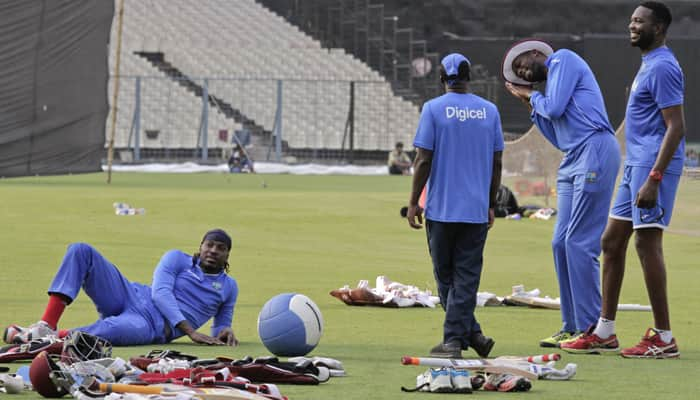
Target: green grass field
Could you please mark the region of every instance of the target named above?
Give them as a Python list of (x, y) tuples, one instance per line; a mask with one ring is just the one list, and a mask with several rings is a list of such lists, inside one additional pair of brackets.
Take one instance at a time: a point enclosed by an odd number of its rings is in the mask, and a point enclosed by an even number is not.
[[(204, 357), (223, 355), (236, 358), (269, 354), (257, 338), (256, 317), (264, 302), (277, 293), (293, 291), (308, 295), (319, 305), (325, 320), (325, 332), (320, 344), (312, 354), (337, 358), (343, 362), (349, 375), (319, 386), (283, 386), (283, 393), (293, 399), (391, 399), (427, 397), (400, 392), (400, 386), (411, 386), (423, 368), (400, 366), (401, 355), (424, 355), (441, 339), (442, 309), (393, 309), (348, 307), (329, 295), (330, 290), (365, 279), (373, 283), (378, 275), (423, 288), (435, 289), (424, 231), (412, 231), (397, 213), (408, 197), (410, 177), (389, 177), (195, 174), (115, 174), (111, 185), (105, 184), (105, 174), (0, 179), (0, 241), (3, 247), (0, 278), (0, 325), (33, 323), (40, 317), (46, 302), (45, 291), (69, 242), (84, 241), (93, 244), (132, 280), (150, 282), (153, 269), (163, 252), (172, 248), (195, 251), (205, 230), (220, 226), (232, 234), (231, 272), (241, 289), (234, 317), (234, 329), (242, 344), (236, 348), (198, 346), (183, 338), (167, 346), (115, 348), (115, 355), (125, 358), (145, 353), (154, 348), (170, 348)], [(683, 355), (679, 360), (629, 360), (614, 356), (565, 356), (560, 364), (578, 363), (578, 375), (569, 382), (534, 381), (532, 391), (525, 394), (477, 392), (473, 396), (551, 399), (586, 398), (682, 399), (696, 398), (695, 378), (700, 367), (700, 345), (697, 285), (699, 279), (700, 181), (683, 181), (672, 226), (677, 233), (667, 233), (665, 243), (673, 330)], [(554, 222), (527, 220), (518, 221), (498, 220), (488, 239), (481, 289), (505, 296), (514, 284), (523, 284), (556, 298), (558, 294), (549, 243)], [(559, 311), (499, 307), (477, 309), (477, 315), (486, 333), (498, 341), (491, 355), (522, 355), (542, 353), (536, 342), (560, 328)], [(618, 317), (618, 334), (623, 346), (634, 345), (652, 321), (650, 312), (621, 312)], [(625, 303), (648, 303), (637, 257), (631, 249), (621, 300)], [(98, 317), (84, 293), (66, 311), (60, 325), (65, 328), (91, 323)], [(146, 216), (115, 216), (111, 203), (119, 201), (147, 209)], [(22, 398), (37, 398), (37, 394), (28, 392)], [(464, 357), (476, 357), (470, 350)]]

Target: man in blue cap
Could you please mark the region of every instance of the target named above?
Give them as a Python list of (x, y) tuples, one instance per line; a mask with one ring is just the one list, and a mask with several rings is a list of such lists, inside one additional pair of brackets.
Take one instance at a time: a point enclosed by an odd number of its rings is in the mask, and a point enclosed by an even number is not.
[(440, 68), (440, 78), (447, 93), (424, 103), (414, 143), (417, 153), (414, 163), (414, 173), (407, 215), (409, 226), (419, 230), (423, 224), (422, 209), (419, 205), (420, 195), (427, 183), (427, 198), (425, 206), (425, 226), (438, 292), (445, 315), (442, 341), (429, 352), (432, 357), (461, 358), (462, 351), (471, 347), (482, 357), (487, 357), (494, 345), (494, 339), (484, 336), (474, 314), (483, 263), (483, 252), (488, 230), (494, 222), (494, 208), (501, 178), (502, 154), (504, 143), (499, 112), (494, 104), (469, 92), (470, 61), (461, 54), (453, 53), (443, 59)]
[[(552, 242), (555, 268), (560, 289), (562, 328), (554, 334), (540, 341), (541, 347), (559, 347), (561, 343), (574, 339), (597, 320), (601, 306), (600, 269), (598, 258), (601, 251), (601, 236), (604, 229), (620, 163), (620, 150), (606, 111), (601, 91), (592, 70), (582, 58), (568, 49), (553, 50), (547, 43), (537, 40), (526, 40), (515, 44), (507, 53), (503, 65), (503, 73), (508, 90), (527, 105), (532, 120), (546, 139), (565, 154), (559, 168), (557, 179), (557, 219)], [(530, 85), (547, 80), (545, 92), (534, 90)]]
[[(236, 346), (238, 342), (231, 326), (238, 290), (236, 281), (228, 275), (228, 258), (232, 243), (230, 236), (221, 229), (207, 231), (200, 244), (199, 251), (192, 256), (178, 250), (170, 250), (163, 255), (154, 272), (152, 287), (128, 281), (115, 266), (90, 245), (83, 243), (71, 243), (48, 290), (49, 300), (41, 320), (25, 328), (15, 325), (8, 326), (3, 335), (6, 343), (26, 343), (32, 340), (52, 335), (62, 337), (69, 333), (65, 330), (59, 331), (56, 326), (64, 310), (77, 296), (81, 287), (94, 303), (100, 316), (97, 321), (89, 325), (74, 329), (105, 339), (117, 346), (122, 346), (166, 343), (187, 334), (194, 343)], [(214, 318), (210, 336), (196, 331), (211, 318)]]

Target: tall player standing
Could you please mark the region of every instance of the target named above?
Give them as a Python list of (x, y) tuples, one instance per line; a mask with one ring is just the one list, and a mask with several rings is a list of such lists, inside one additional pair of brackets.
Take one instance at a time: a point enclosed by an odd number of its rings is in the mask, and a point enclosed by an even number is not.
[(617, 351), (619, 346), (615, 331), (615, 319), (625, 266), (625, 256), (630, 237), (635, 232), (635, 245), (642, 267), (648, 294), (653, 312), (655, 327), (649, 328), (636, 346), (622, 350), (621, 355), (628, 358), (677, 358), (680, 353), (671, 331), (667, 293), (666, 272), (662, 246), (663, 230), (669, 226), (684, 159), (684, 116), (683, 112), (684, 80), (681, 68), (673, 53), (666, 45), (666, 33), (672, 19), (670, 11), (665, 4), (650, 1), (642, 3), (635, 9), (631, 17), (629, 27), (631, 45), (641, 49), (642, 63), (632, 85), (626, 112), (625, 128), (627, 155), (624, 172), (602, 241), (603, 257), (603, 294), (601, 316), (596, 326), (575, 341), (561, 344), (561, 349), (576, 353), (595, 353)]

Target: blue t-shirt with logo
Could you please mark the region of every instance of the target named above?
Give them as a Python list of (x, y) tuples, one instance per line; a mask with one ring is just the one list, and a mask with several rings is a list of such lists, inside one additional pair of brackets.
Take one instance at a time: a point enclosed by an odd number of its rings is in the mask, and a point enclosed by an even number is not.
[[(684, 78), (680, 65), (671, 50), (666, 45), (653, 50), (642, 57), (642, 63), (632, 85), (626, 111), (625, 124), (626, 148), (627, 153), (625, 164), (631, 166), (653, 167), (659, 152), (667, 128), (661, 112), (662, 109), (683, 104), (684, 92)], [(665, 172), (678, 175), (682, 174), (685, 143), (683, 138)]]
[(550, 142), (561, 151), (568, 152), (574, 149), (582, 143), (593, 134), (604, 132), (615, 134), (609, 121), (602, 94), (600, 88), (592, 71), (588, 65), (579, 55), (568, 49), (560, 49), (549, 56), (545, 62), (548, 70), (545, 94), (537, 91), (532, 94), (530, 101), (532, 108), (531, 119)]
[(212, 336), (217, 336), (222, 329), (231, 326), (234, 309), (238, 294), (237, 282), (223, 271), (217, 274), (205, 274), (198, 264), (193, 265), (191, 256), (179, 250), (171, 250), (163, 255), (154, 272), (151, 294), (154, 305), (170, 325), (172, 339), (185, 335), (176, 325), (184, 320), (188, 321), (193, 328), (197, 329), (206, 323), (209, 319), (214, 318), (211, 329)]
[(413, 146), (433, 151), (431, 171), (427, 186), (427, 197), (425, 211), (426, 218), (434, 221), (445, 222), (480, 223), (488, 223), (489, 194), (492, 175), (494, 152), (504, 151), (504, 143), (499, 112), (494, 104), (476, 95), (450, 92), (424, 103)]

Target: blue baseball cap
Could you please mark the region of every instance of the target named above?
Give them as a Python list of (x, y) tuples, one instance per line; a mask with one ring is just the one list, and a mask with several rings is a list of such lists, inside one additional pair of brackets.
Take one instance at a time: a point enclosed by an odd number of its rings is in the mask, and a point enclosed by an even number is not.
[(444, 57), (441, 62), (444, 69), (448, 78), (452, 78), (447, 81), (448, 85), (452, 85), (457, 80), (455, 79), (458, 74), (459, 66), (462, 62), (466, 62), (469, 66), (471, 64), (468, 58), (463, 55), (459, 53), (451, 53)]

